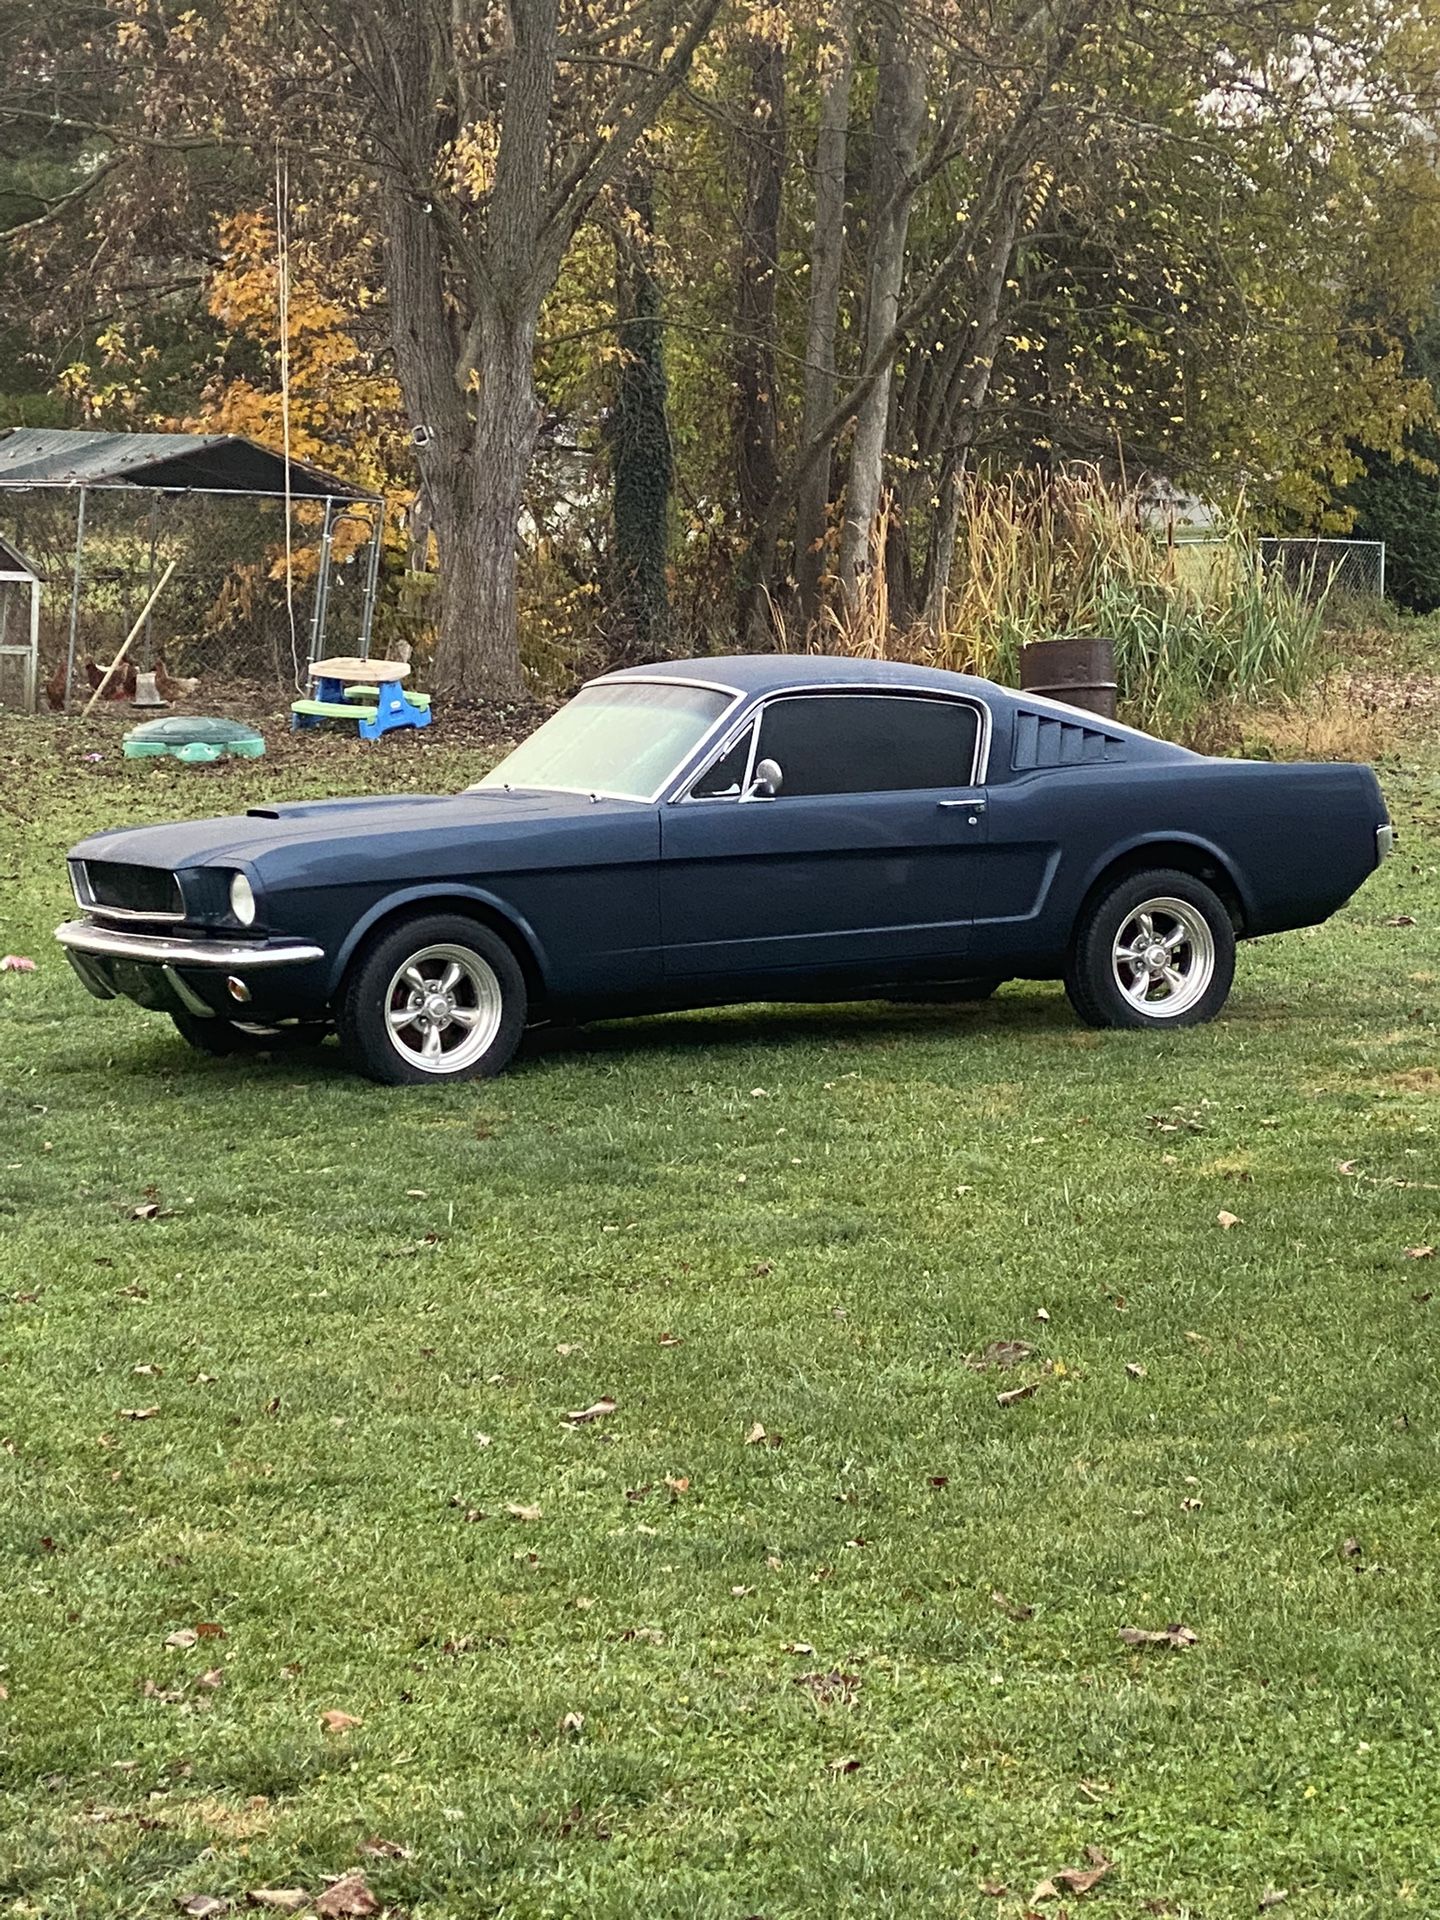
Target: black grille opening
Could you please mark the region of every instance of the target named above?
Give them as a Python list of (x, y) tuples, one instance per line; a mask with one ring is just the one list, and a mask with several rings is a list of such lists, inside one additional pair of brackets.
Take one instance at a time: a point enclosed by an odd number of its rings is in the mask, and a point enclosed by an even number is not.
[(184, 904), (176, 876), (166, 870), (114, 862), (90, 860), (84, 863), (90, 897), (98, 909), (110, 908), (128, 913), (183, 917)]

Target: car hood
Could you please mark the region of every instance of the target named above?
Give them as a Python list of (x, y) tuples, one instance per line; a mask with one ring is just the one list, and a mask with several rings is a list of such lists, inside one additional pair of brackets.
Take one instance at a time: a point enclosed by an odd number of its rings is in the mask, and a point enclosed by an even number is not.
[(149, 826), (116, 828), (91, 836), (71, 849), (71, 858), (105, 860), (169, 869), (257, 862), (270, 852), (305, 844), (337, 848), (348, 842), (377, 843), (392, 837), (420, 834), (530, 838), (547, 827), (637, 813), (643, 803), (568, 794), (492, 790), (455, 795), (366, 797), (254, 807), (244, 814)]

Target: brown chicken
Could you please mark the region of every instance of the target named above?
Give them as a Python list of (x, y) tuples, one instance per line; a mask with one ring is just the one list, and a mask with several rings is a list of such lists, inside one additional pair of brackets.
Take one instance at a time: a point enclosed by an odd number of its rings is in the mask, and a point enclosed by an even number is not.
[(162, 656), (157, 655), (155, 662), (156, 688), (163, 699), (171, 702), (183, 699), (195, 693), (200, 681), (195, 677), (177, 677), (170, 674)]
[[(119, 701), (133, 699), (136, 688), (136, 667), (127, 657), (116, 670), (105, 689), (104, 699)], [(86, 656), (83, 662), (83, 668), (92, 691), (100, 687), (105, 678), (105, 669), (101, 667), (90, 657)]]

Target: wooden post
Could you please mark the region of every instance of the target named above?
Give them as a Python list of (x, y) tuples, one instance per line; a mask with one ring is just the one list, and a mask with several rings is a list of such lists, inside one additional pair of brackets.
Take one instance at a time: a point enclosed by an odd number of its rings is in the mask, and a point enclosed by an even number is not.
[(176, 567), (176, 561), (172, 559), (147, 599), (146, 603), (83, 711), (81, 718), (86, 718), (100, 699), (113, 676), (122, 663), (130, 647), (144, 626), (151, 609)]

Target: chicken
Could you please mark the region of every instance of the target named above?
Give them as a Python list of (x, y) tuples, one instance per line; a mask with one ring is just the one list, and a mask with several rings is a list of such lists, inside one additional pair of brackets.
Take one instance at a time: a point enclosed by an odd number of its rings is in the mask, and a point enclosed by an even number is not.
[[(133, 698), (136, 686), (136, 667), (127, 657), (115, 671), (105, 689), (104, 698), (119, 701)], [(105, 679), (106, 670), (98, 665), (92, 657), (86, 656), (83, 661), (83, 668), (92, 691), (99, 689)]]
[(63, 710), (65, 703), (65, 662), (62, 658), (45, 682), (44, 689), (47, 702), (51, 709), (58, 712)]
[(163, 699), (171, 702), (186, 698), (195, 692), (199, 684), (199, 677), (177, 677), (170, 674), (162, 656), (157, 655), (155, 662), (156, 689)]

